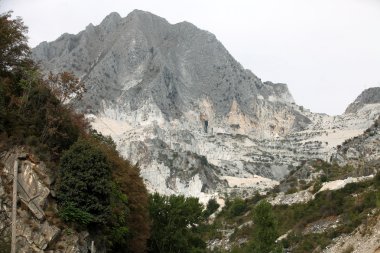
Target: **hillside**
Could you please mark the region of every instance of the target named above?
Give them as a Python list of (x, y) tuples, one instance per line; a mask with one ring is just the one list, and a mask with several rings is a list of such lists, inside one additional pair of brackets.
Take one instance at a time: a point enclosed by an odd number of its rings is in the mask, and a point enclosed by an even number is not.
[[(277, 242), (289, 252), (327, 252), (331, 253), (350, 252), (360, 253), (371, 252), (378, 252), (380, 248), (379, 223), (380, 219), (379, 208), (379, 171), (380, 151), (367, 148), (372, 146), (374, 140), (379, 140), (378, 119), (372, 126), (361, 135), (342, 144), (336, 154), (332, 156), (333, 163), (318, 161), (307, 162), (302, 166), (297, 168), (288, 176), (272, 191), (264, 196), (252, 196), (244, 200), (238, 199), (230, 199), (213, 221), (214, 227), (219, 233), (217, 237), (209, 238), (208, 247), (216, 251), (222, 249), (234, 252), (251, 252), (256, 226), (252, 222), (253, 213), (259, 202), (265, 199), (273, 205), (273, 214), (277, 221), (278, 229), (278, 238)], [(342, 163), (343, 159), (335, 160), (337, 156), (354, 147), (362, 151), (361, 156), (351, 157), (340, 166), (336, 162)]]
[[(69, 73), (60, 73), (56, 75), (44, 76), (35, 63), (30, 58), (30, 50), (26, 42), (26, 28), (20, 18), (12, 19), (10, 13), (0, 14), (0, 185), (0, 252), (10, 252), (12, 206), (16, 203), (14, 213), (16, 215), (15, 252), (88, 252), (92, 244), (100, 252), (122, 252), (126, 250), (134, 252), (145, 252), (149, 236), (148, 195), (137, 167), (119, 156), (112, 140), (103, 136), (92, 129), (82, 115), (75, 113), (70, 105), (63, 104), (61, 100), (63, 93), (53, 91), (51, 85), (70, 86), (69, 92), (81, 86), (80, 82)], [(12, 194), (14, 182), (17, 189), (16, 193), (17, 199), (13, 202)]]

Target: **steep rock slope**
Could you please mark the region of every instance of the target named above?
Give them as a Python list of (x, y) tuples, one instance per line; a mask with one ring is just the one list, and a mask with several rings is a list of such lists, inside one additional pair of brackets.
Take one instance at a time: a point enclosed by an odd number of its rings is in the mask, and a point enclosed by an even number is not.
[(337, 152), (332, 155), (332, 161), (336, 162), (341, 165), (345, 165), (348, 164), (362, 169), (364, 174), (373, 173), (372, 171), (366, 171), (366, 168), (380, 168), (380, 118), (378, 118), (370, 128), (369, 128), (361, 135), (345, 141), (342, 145), (338, 147)]
[[(122, 120), (134, 117), (142, 123), (161, 117), (166, 120), (184, 119), (194, 123), (208, 119), (210, 125), (218, 126), (220, 121), (239, 125), (239, 118), (247, 121), (238, 128), (244, 128), (245, 132), (255, 131), (260, 134), (271, 129), (270, 120), (284, 133), (311, 122), (288, 105), (294, 102), (286, 86), (282, 84), (264, 83), (249, 71), (244, 69), (228, 52), (218, 40), (210, 33), (199, 29), (190, 23), (184, 22), (172, 25), (165, 20), (150, 13), (136, 10), (123, 19), (116, 12), (107, 16), (99, 26), (89, 25), (86, 30), (76, 35), (63, 34), (57, 41), (50, 43), (43, 42), (33, 50), (35, 59), (41, 62), (45, 69), (52, 71), (69, 70), (80, 76), (87, 85), (88, 91), (81, 102), (77, 104), (87, 113), (104, 114), (118, 120)], [(240, 115), (229, 115), (232, 109)], [(289, 118), (286, 122), (285, 115)]]
[(86, 230), (80, 233), (74, 231), (63, 224), (58, 217), (57, 205), (55, 201), (52, 197), (52, 185), (55, 179), (51, 170), (46, 167), (44, 163), (35, 161), (33, 157), (19, 148), (15, 148), (7, 152), (0, 153), (0, 228), (1, 246), (5, 251), (6, 245), (10, 245), (10, 228), (11, 220), (13, 169), (17, 160), (18, 162), (18, 197), (20, 204), (17, 209), (17, 218), (16, 231), (17, 239), (16, 246), (17, 252), (58, 252), (72, 253), (77, 252), (87, 252), (90, 248), (91, 243), (89, 234)]
[(94, 128), (114, 138), (122, 155), (140, 165), (142, 174), (149, 189), (167, 194), (176, 193), (208, 197), (216, 192), (225, 191), (263, 191), (262, 185), (251, 184), (240, 187), (233, 183), (240, 178), (253, 178), (257, 175), (273, 179), (280, 179), (303, 160), (318, 158), (328, 159), (336, 146), (346, 139), (362, 133), (380, 112), (380, 104), (365, 105), (357, 111), (340, 116), (332, 116), (312, 113), (295, 104), (286, 85), (263, 82), (251, 72), (243, 68), (211, 33), (201, 30), (187, 22), (171, 25), (164, 19), (147, 12), (135, 10), (123, 19), (117, 13), (111, 13), (97, 26), (90, 25), (77, 35), (64, 34), (54, 42), (43, 42), (33, 50), (34, 58), (39, 61), (46, 71), (73, 71), (86, 84), (87, 92), (81, 101), (71, 101), (77, 108), (87, 114)]
[(365, 105), (372, 104), (376, 104), (380, 103), (380, 87), (375, 87), (364, 90), (355, 101), (349, 105), (345, 111), (346, 115), (348, 113), (354, 113), (365, 106)]

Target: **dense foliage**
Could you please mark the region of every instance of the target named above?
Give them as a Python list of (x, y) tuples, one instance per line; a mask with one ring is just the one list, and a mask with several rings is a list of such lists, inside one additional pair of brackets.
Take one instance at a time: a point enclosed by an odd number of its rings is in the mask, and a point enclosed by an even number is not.
[(57, 198), (59, 206), (59, 213), (63, 223), (58, 225), (63, 228), (68, 226), (76, 230), (89, 229), (90, 233), (96, 238), (96, 246), (112, 252), (146, 252), (146, 244), (149, 236), (148, 197), (146, 189), (140, 176), (138, 168), (119, 156), (111, 139), (91, 130), (87, 122), (82, 115), (75, 113), (68, 104), (62, 104), (72, 98), (71, 91), (78, 99), (85, 88), (76, 77), (68, 72), (53, 74), (45, 78), (34, 62), (29, 58), (30, 50), (27, 44), (25, 33), (27, 30), (21, 19), (12, 19), (10, 13), (0, 15), (0, 151), (7, 150), (15, 146), (21, 145), (46, 163), (51, 168), (60, 168), (52, 171), (57, 177)]
[(279, 235), (277, 228), (277, 221), (272, 210), (272, 206), (266, 201), (260, 201), (255, 207), (253, 211), (253, 221), (255, 228), (253, 231), (253, 238), (252, 245), (253, 253), (258, 253), (283, 252), (275, 242)]
[(212, 214), (216, 212), (220, 206), (217, 202), (216, 199), (213, 198), (209, 200), (207, 204), (206, 209), (204, 212), (204, 216), (207, 217), (208, 217)]
[[(123, 247), (123, 241), (119, 241), (119, 243), (114, 243), (113, 252), (125, 252), (126, 249), (129, 252), (146, 252), (147, 244), (147, 240), (150, 234), (150, 227), (148, 207), (148, 194), (142, 179), (140, 176), (139, 169), (136, 165), (132, 165), (129, 161), (124, 159), (120, 155), (115, 149), (115, 144), (108, 137), (99, 137), (99, 133), (96, 138), (98, 139), (97, 144), (107, 156), (108, 161), (111, 165), (112, 169), (112, 176), (114, 184), (118, 187), (120, 193), (127, 197), (129, 213), (126, 217), (124, 216), (116, 215), (117, 219), (113, 219), (119, 224), (115, 226), (120, 227), (119, 232), (123, 232), (122, 225), (126, 223), (129, 229), (127, 241), (127, 247)], [(123, 212), (121, 208), (120, 210), (121, 205), (114, 201), (111, 204), (113, 215)]]
[(198, 232), (198, 228), (203, 219), (203, 206), (199, 203), (198, 199), (193, 197), (187, 198), (183, 196), (177, 196), (173, 195), (169, 196), (163, 196), (156, 193), (149, 197), (149, 210), (152, 223), (151, 236), (149, 242), (149, 251), (152, 252), (162, 253), (181, 252), (204, 252), (206, 246), (204, 241), (201, 238)]
[(77, 209), (82, 212), (77, 212), (81, 217), (88, 213), (87, 219), (83, 220), (73, 217), (65, 216), (67, 220), (87, 225), (89, 223), (101, 223), (105, 224), (110, 214), (111, 177), (111, 167), (105, 155), (101, 151), (84, 140), (80, 140), (71, 146), (69, 150), (64, 153), (61, 159), (60, 164), (59, 178), (60, 180), (57, 191), (57, 197), (61, 205), (62, 211), (67, 211), (68, 208), (74, 211)]
[(31, 62), (28, 58), (30, 50), (27, 44), (27, 36), (26, 38), (27, 27), (25, 26), (20, 18), (15, 19), (11, 19), (11, 12), (9, 12), (0, 15), (0, 75), (2, 76), (6, 75), (10, 73), (16, 69), (22, 67), (26, 64), (28, 65)]

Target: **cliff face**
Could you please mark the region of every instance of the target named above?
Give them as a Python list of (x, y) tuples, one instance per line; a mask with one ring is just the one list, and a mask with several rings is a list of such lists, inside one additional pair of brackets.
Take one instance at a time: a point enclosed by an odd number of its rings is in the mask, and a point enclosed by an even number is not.
[(360, 94), (354, 102), (349, 105), (345, 111), (345, 114), (351, 113), (355, 113), (360, 109), (367, 105), (376, 104), (380, 103), (380, 87), (374, 87), (365, 90)]
[(338, 147), (337, 152), (332, 156), (332, 160), (342, 165), (348, 164), (361, 169), (361, 173), (367, 174), (376, 173), (373, 169), (368, 168), (380, 168), (380, 118), (378, 118), (371, 127), (364, 131), (364, 133), (360, 135), (345, 141), (342, 145)]
[(364, 106), (353, 113), (333, 117), (328, 115), (311, 113), (295, 103), (286, 85), (263, 82), (250, 71), (243, 68), (211, 33), (202, 30), (187, 22), (171, 25), (164, 19), (150, 13), (136, 10), (123, 19), (117, 13), (111, 13), (97, 26), (90, 25), (77, 35), (64, 34), (54, 42), (43, 42), (33, 50), (33, 56), (47, 72), (72, 71), (85, 83), (87, 90), (81, 102), (73, 99), (72, 103), (90, 119), (93, 127), (114, 139), (120, 152), (125, 158), (138, 163), (148, 188), (166, 194), (177, 193), (208, 198), (213, 194), (227, 191), (252, 192), (266, 190), (259, 184), (242, 185), (241, 189), (232, 183), (233, 178), (251, 178), (256, 175), (272, 179), (279, 180), (302, 161), (315, 158), (328, 159), (336, 146), (346, 139), (359, 134), (369, 127), (380, 112), (380, 103)]
[[(286, 133), (311, 121), (297, 113), (289, 105), (294, 101), (285, 84), (264, 83), (249, 71), (244, 69), (228, 52), (212, 33), (201, 30), (187, 22), (171, 25), (164, 19), (150, 13), (136, 10), (123, 19), (116, 12), (107, 16), (99, 26), (90, 25), (83, 31), (76, 35), (65, 34), (52, 43), (42, 43), (33, 50), (34, 58), (42, 64), (47, 71), (71, 70), (86, 83), (88, 91), (81, 102), (76, 104), (86, 113), (104, 114), (121, 121), (135, 115), (141, 115), (142, 122), (153, 121), (158, 116), (167, 121), (186, 120), (196, 124), (202, 112), (215, 125), (226, 122), (237, 123), (229, 115), (233, 107), (237, 109), (250, 128), (245, 131), (255, 131), (259, 134), (266, 130), (270, 130), (269, 121), (274, 121), (279, 117), (289, 116), (289, 124), (278, 124)], [(188, 113), (194, 113), (198, 117), (192, 118)], [(274, 115), (278, 110), (282, 111), (280, 115)], [(210, 108), (206, 111), (205, 102)]]
[(54, 180), (50, 169), (46, 167), (43, 163), (34, 161), (33, 157), (19, 149), (15, 149), (0, 154), (0, 232), (2, 247), (7, 248), (10, 244), (11, 230), (12, 192), (13, 170), (16, 159), (18, 162), (18, 197), (17, 220), (16, 230), (17, 240), (17, 252), (23, 252), (27, 253), (36, 252), (88, 252), (91, 243), (88, 232), (78, 233), (64, 226), (58, 217), (58, 213), (56, 203), (51, 196), (54, 192), (51, 187)]

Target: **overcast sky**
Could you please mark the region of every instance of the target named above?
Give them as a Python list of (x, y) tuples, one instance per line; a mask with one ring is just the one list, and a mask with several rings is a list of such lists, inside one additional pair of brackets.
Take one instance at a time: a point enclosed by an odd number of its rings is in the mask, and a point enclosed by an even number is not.
[(264, 81), (268, 81), (287, 83), (289, 88), (297, 103), (316, 112), (322, 112), (330, 114), (341, 114), (347, 106), (351, 102), (366, 88), (380, 85), (380, 0), (222, 0), (74, 0), (0, 0), (0, 12), (13, 10), (15, 16), (21, 16), (29, 29), (30, 46), (34, 47), (42, 41), (53, 41), (65, 32), (77, 34), (90, 23), (97, 25), (109, 12), (116, 11), (123, 17), (134, 9), (145, 10), (165, 18), (172, 24), (186, 20), (205, 30), (215, 34), (234, 57), (246, 68), (251, 70)]

